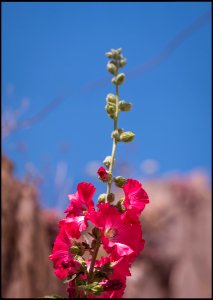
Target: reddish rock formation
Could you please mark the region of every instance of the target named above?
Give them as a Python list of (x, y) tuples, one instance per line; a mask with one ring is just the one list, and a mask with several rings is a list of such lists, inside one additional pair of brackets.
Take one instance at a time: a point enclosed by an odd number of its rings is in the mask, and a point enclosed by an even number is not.
[(44, 217), (38, 204), (36, 191), (34, 187), (16, 180), (12, 175), (13, 169), (13, 165), (7, 158), (3, 157), (2, 160), (2, 267), (1, 271), (2, 279), (2, 297), (9, 298), (42, 297), (49, 294), (65, 294), (63, 284), (54, 276), (52, 264), (47, 258), (51, 251), (51, 245), (57, 232), (57, 224), (58, 220), (56, 216), (52, 215), (52, 221), (55, 225), (51, 228), (52, 232), (50, 232), (50, 222)]
[(185, 178), (161, 181), (146, 182), (144, 186), (150, 197), (150, 203), (146, 208), (142, 214), (142, 220), (144, 236), (146, 241), (144, 250), (141, 255), (133, 265), (131, 270), (132, 276), (128, 279), (125, 297), (148, 298), (211, 298), (211, 193), (205, 177), (202, 173), (194, 173), (191, 177)]

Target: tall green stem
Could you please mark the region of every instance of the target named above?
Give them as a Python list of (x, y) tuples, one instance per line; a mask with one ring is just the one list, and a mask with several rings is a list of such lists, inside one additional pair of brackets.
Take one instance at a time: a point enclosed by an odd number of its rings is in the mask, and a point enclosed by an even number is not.
[[(116, 109), (114, 119), (114, 130), (117, 130), (118, 128), (118, 117), (119, 111), (118, 107), (119, 101), (119, 89), (117, 84), (116, 86)], [(116, 138), (113, 138), (112, 152), (111, 157), (111, 163), (109, 169), (109, 175), (110, 173), (112, 178), (112, 174), (115, 160), (115, 156), (117, 144)], [(107, 185), (107, 196), (109, 195), (111, 191), (112, 181), (113, 180), (110, 180)], [(107, 203), (107, 198), (106, 201)]]

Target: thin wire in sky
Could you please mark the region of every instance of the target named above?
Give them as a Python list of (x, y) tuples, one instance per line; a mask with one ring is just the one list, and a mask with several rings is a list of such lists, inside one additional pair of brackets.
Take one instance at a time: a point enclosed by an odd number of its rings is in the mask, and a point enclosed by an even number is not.
[[(210, 9), (208, 11), (201, 15), (192, 23), (187, 27), (183, 29), (180, 33), (171, 40), (164, 49), (150, 60), (125, 73), (128, 75), (128, 79), (132, 79), (139, 76), (143, 75), (146, 71), (152, 70), (169, 57), (175, 50), (181, 44), (192, 35), (192, 33), (196, 31), (211, 19), (212, 14)], [(63, 102), (67, 97), (63, 96), (55, 98), (51, 101), (41, 110), (33, 116), (17, 123), (17, 127), (13, 128), (13, 132), (19, 129), (29, 127), (39, 122), (43, 119), (53, 110)], [(102, 78), (102, 79), (89, 84), (83, 87), (78, 93), (88, 93), (94, 91), (98, 87), (106, 85), (110, 79), (107, 77)]]

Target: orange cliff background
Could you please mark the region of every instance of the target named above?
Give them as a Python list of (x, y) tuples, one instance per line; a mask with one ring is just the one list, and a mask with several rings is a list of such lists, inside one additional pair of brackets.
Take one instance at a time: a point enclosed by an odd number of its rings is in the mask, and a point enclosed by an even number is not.
[[(141, 218), (143, 231), (143, 237), (145, 241), (145, 249), (133, 264), (131, 270), (132, 276), (128, 278), (124, 298), (197, 298), (201, 297), (210, 298), (212, 293), (211, 286), (211, 267), (212, 263), (211, 250), (211, 189), (204, 173), (195, 172), (186, 177), (175, 177), (168, 179), (155, 179), (147, 181), (143, 185), (150, 198), (150, 204), (146, 206)], [(2, 155), (2, 246), (1, 289), (3, 298), (28, 298), (42, 297), (46, 295), (59, 294), (67, 298), (65, 285), (54, 276), (52, 263), (48, 258), (58, 231), (59, 214), (53, 210), (44, 210), (39, 205), (37, 191), (35, 187), (14, 178), (13, 173), (13, 164), (8, 158)]]

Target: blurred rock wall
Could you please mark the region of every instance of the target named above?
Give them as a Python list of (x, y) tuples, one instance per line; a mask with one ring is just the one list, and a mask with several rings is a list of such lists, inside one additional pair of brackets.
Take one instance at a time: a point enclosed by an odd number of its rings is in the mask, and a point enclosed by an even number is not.
[(133, 265), (131, 270), (132, 276), (128, 278), (125, 297), (146, 298), (211, 298), (212, 293), (211, 284), (212, 261), (211, 254), (211, 192), (205, 175), (199, 172), (194, 172), (190, 176), (183, 178), (176, 178), (164, 181), (159, 180), (145, 183), (144, 186), (150, 197), (150, 204), (146, 206), (141, 218), (145, 242), (145, 249)]
[(59, 280), (54, 276), (52, 263), (48, 259), (57, 230), (58, 217), (54, 213), (42, 211), (38, 205), (37, 196), (35, 188), (27, 184), (16, 180), (13, 176), (13, 165), (6, 157), (2, 157), (2, 218), (1, 223), (2, 227), (2, 248), (1, 259), (2, 263), (1, 272), (1, 287), (2, 297), (7, 298), (13, 298), (42, 297), (49, 294), (64, 293), (64, 288)]

